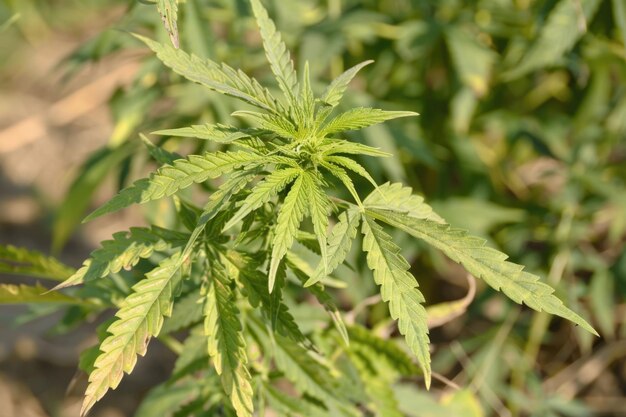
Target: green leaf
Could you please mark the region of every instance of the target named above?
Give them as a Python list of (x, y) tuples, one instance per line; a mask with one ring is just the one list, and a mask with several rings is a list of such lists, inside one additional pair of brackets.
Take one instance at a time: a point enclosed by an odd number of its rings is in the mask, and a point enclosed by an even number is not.
[(413, 194), (413, 190), (409, 187), (407, 187), (400, 183), (390, 183), (389, 182), (380, 186), (369, 195), (364, 201), (365, 208), (381, 208), (387, 210), (391, 210), (412, 217), (420, 219), (427, 219), (439, 222), (445, 222), (433, 210), (428, 204), (426, 204), (423, 197)]
[(100, 346), (101, 353), (95, 361), (93, 372), (89, 376), (89, 382), (81, 409), (81, 416), (85, 415), (93, 406), (110, 388), (115, 389), (121, 381), (123, 374), (132, 372), (137, 362), (137, 355), (145, 355), (150, 338), (159, 335), (165, 316), (171, 315), (173, 303), (173, 292), (178, 279), (177, 274), (183, 261), (182, 254), (178, 253), (164, 260), (143, 279), (133, 286), (133, 291), (122, 303), (121, 307), (116, 314), (116, 319), (107, 330), (110, 335), (104, 340)]
[(312, 129), (315, 118), (315, 98), (312, 90), (309, 69), (309, 62), (305, 61), (304, 70), (299, 98), (299, 105), (294, 110), (297, 116), (297, 123), (300, 129), (301, 133), (308, 134)]
[(356, 173), (371, 183), (374, 187), (378, 187), (377, 183), (374, 180), (364, 167), (357, 162), (353, 159), (342, 156), (336, 155), (330, 155), (325, 158), (326, 161), (342, 167)]
[(306, 338), (302, 333), (286, 305), (282, 301), (282, 292), (281, 288), (284, 272), (280, 267), (277, 276), (277, 288), (270, 295), (267, 285), (267, 276), (262, 272), (257, 270), (255, 264), (249, 260), (244, 264), (231, 258), (235, 257), (240, 259), (244, 258), (241, 253), (231, 252), (229, 255), (229, 261), (232, 261), (238, 270), (238, 280), (242, 283), (245, 290), (244, 294), (248, 299), (253, 308), (261, 307), (261, 310), (265, 318), (271, 325), (273, 330), (282, 335), (298, 343), (305, 342)]
[(255, 210), (256, 210), (276, 196), (281, 191), (291, 183), (302, 171), (300, 168), (289, 168), (291, 167), (277, 170), (266, 176), (264, 180), (255, 186), (252, 191), (243, 202), (240, 208), (224, 227), (224, 232), (239, 223), (242, 219)]
[(273, 356), (276, 366), (295, 386), (300, 392), (309, 394), (325, 402), (335, 398), (336, 394), (336, 382), (326, 365), (314, 357), (309, 350), (279, 335), (270, 335), (263, 326), (253, 320), (249, 320), (248, 324), (254, 332), (264, 352)]
[(297, 135), (297, 131), (293, 124), (288, 120), (287, 120), (282, 117), (270, 114), (240, 110), (232, 113), (233, 116), (248, 118), (258, 125), (259, 128), (271, 131), (281, 137), (286, 138), (293, 138)]
[(235, 173), (223, 184), (220, 187), (216, 192), (212, 194), (204, 208), (192, 233), (187, 243), (183, 252), (185, 257), (189, 256), (193, 250), (196, 241), (208, 225), (217, 215), (235, 194), (242, 190), (246, 185), (250, 181), (255, 177), (257, 173), (256, 169), (250, 170), (242, 170)]
[(338, 178), (350, 193), (354, 199), (357, 204), (362, 205), (361, 200), (351, 179), (347, 172), (342, 168), (336, 165), (326, 161), (322, 160), (319, 164), (334, 176), (334, 177)]
[(231, 126), (219, 124), (213, 124), (208, 123), (201, 125), (193, 125), (188, 127), (160, 130), (151, 133), (153, 134), (166, 136), (183, 137), (192, 137), (211, 141), (219, 143), (229, 143), (244, 138), (248, 138), (260, 132), (252, 129), (241, 129)]
[(154, 226), (150, 228), (143, 228), (133, 227), (127, 232), (118, 232), (113, 235), (111, 240), (101, 242), (101, 248), (97, 249), (91, 253), (89, 258), (84, 262), (83, 266), (66, 280), (54, 288), (55, 290), (92, 281), (109, 275), (118, 272), (123, 269), (129, 269), (136, 265), (140, 260), (148, 258), (156, 251), (164, 251), (171, 248), (184, 245), (187, 235)]
[(295, 108), (295, 92), (297, 85), (297, 76), (288, 50), (282, 41), (280, 33), (276, 29), (274, 22), (269, 17), (267, 11), (263, 6), (259, 0), (251, 0), (253, 12), (260, 30), (261, 35), (266, 56), (270, 64), (270, 66), (282, 91), (290, 104)]
[(308, 189), (308, 199), (309, 206), (308, 211), (310, 214), (313, 225), (314, 232), (316, 236), (320, 247), (323, 267), (326, 274), (328, 261), (327, 248), (327, 238), (329, 223), (329, 217), (331, 209), (331, 204), (327, 196), (322, 187), (321, 179), (316, 175), (308, 171), (304, 171), (302, 175), (305, 181), (305, 188)]
[(140, 133), (139, 135), (142, 142), (147, 149), (151, 157), (158, 163), (162, 165), (165, 164), (171, 164), (175, 161), (183, 158), (181, 155), (174, 152), (170, 152), (166, 150), (162, 147), (154, 145), (145, 135)]
[(553, 294), (554, 289), (541, 281), (536, 275), (523, 271), (523, 266), (506, 261), (507, 255), (494, 249), (485, 246), (485, 240), (480, 238), (469, 235), (466, 231), (452, 228), (447, 224), (436, 223), (429, 220), (405, 216), (394, 212), (381, 209), (367, 209), (368, 214), (404, 231), (409, 234), (425, 241), (443, 252), (451, 259), (460, 264), (470, 273), (476, 277), (482, 279), (495, 290), (502, 292), (517, 303), (524, 304), (537, 311), (543, 311), (560, 316), (579, 325), (588, 331), (597, 335), (596, 331), (583, 319), (575, 313), (563, 305), (562, 301)]
[(586, 32), (588, 24), (595, 14), (601, 1), (597, 0), (576, 1), (570, 0), (561, 0), (550, 13), (547, 20), (538, 37), (525, 54), (520, 62), (507, 72), (502, 74), (503, 79), (510, 80), (520, 77), (530, 72), (556, 64), (576, 43)]
[(179, 48), (179, 38), (177, 26), (177, 17), (178, 7), (177, 0), (156, 0), (157, 9), (163, 22), (165, 28), (169, 36), (171, 41), (175, 48)]
[(253, 392), (251, 382), (251, 376), (246, 366), (247, 358), (245, 343), (234, 293), (230, 287), (231, 282), (224, 269), (219, 263), (213, 263), (211, 273), (211, 283), (206, 297), (205, 312), (205, 333), (208, 338), (208, 353), (212, 357), (216, 372), (220, 375), (223, 387), (239, 417), (251, 417), (253, 413)]
[(243, 166), (258, 165), (269, 162), (268, 158), (257, 154), (243, 151), (234, 152), (207, 152), (203, 156), (191, 155), (187, 158), (178, 160), (171, 165), (163, 166), (146, 178), (138, 180), (131, 186), (123, 190), (104, 205), (90, 214), (84, 221), (89, 221), (106, 214), (120, 210), (136, 203), (144, 203), (171, 195), (182, 189), (189, 187), (193, 183), (199, 183), (211, 178), (216, 178)]
[(292, 245), (295, 238), (301, 222), (308, 210), (308, 195), (309, 191), (306, 186), (306, 181), (302, 175), (296, 179), (289, 192), (278, 214), (272, 245), (272, 251), (268, 279), (268, 286), (270, 293), (273, 289), (274, 283), (278, 266), (280, 262)]
[(359, 71), (364, 67), (374, 62), (373, 60), (368, 60), (354, 66), (343, 73), (332, 81), (325, 90), (320, 100), (332, 107), (334, 107), (338, 105), (348, 85)]
[(400, 255), (400, 248), (392, 242), (391, 238), (369, 215), (363, 215), (363, 249), (367, 254), (367, 264), (374, 273), (374, 278), (377, 284), (381, 286), (381, 294), (382, 300), (389, 303), (389, 309), (392, 319), (397, 320), (400, 333), (405, 336), (408, 346), (416, 356), (424, 374), (426, 387), (430, 387), (431, 375), (428, 330), (426, 312), (423, 306), (424, 298), (418, 289), (416, 280), (409, 272), (410, 264)]
[(349, 154), (362, 155), (378, 157), (388, 157), (393, 155), (383, 151), (378, 148), (376, 148), (358, 143), (334, 139), (326, 139), (323, 143), (324, 149), (322, 153), (324, 155)]
[(349, 110), (336, 116), (323, 126), (319, 132), (319, 136), (324, 137), (330, 134), (350, 130), (356, 130), (383, 122), (389, 120), (404, 117), (418, 116), (418, 113), (407, 111), (386, 111), (378, 109), (359, 107)]
[(353, 325), (348, 328), (348, 333), (352, 344), (351, 348), (357, 348), (362, 349), (366, 347), (377, 355), (376, 362), (372, 364), (378, 369), (384, 367), (400, 374), (408, 377), (416, 375), (420, 370), (414, 363), (412, 358), (406, 351), (399, 347), (394, 340), (384, 339), (374, 334), (373, 330), (357, 325)]
[(17, 247), (10, 245), (0, 245), (0, 272), (4, 273), (22, 275), (48, 279), (56, 281), (63, 281), (75, 271), (70, 267), (65, 265), (53, 257), (47, 256), (37, 251)]
[(255, 80), (239, 70), (235, 70), (225, 64), (218, 64), (208, 59), (202, 59), (194, 55), (190, 55), (180, 50), (135, 34), (134, 36), (143, 42), (156, 53), (158, 58), (168, 67), (189, 80), (203, 85), (216, 92), (237, 98), (250, 104), (276, 114), (281, 114), (280, 106), (270, 93)]
[(17, 285), (7, 284), (0, 284), (0, 304), (12, 304), (35, 303), (45, 303), (79, 305), (92, 305), (89, 301), (69, 296), (59, 292), (51, 291), (39, 284), (32, 286), (21, 284)]
[(327, 275), (332, 273), (345, 259), (350, 250), (353, 241), (357, 234), (357, 229), (360, 222), (360, 215), (354, 210), (347, 210), (340, 214), (338, 223), (334, 226), (328, 239), (328, 246), (327, 251), (330, 255), (328, 259), (327, 269), (320, 263), (303, 286), (307, 287), (311, 286), (322, 280)]

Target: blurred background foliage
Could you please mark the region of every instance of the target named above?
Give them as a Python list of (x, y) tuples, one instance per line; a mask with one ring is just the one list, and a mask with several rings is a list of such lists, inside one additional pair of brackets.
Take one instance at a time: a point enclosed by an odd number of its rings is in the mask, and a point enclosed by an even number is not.
[[(356, 63), (370, 59), (376, 61), (362, 70), (342, 106), (360, 105), (420, 112), (420, 117), (374, 126), (350, 137), (395, 154), (383, 162), (362, 160), (378, 182), (403, 181), (425, 196), (446, 220), (483, 237), (556, 287), (560, 297), (598, 328), (600, 340), (561, 321), (520, 308), (482, 286), (464, 314), (432, 330), (434, 370), (451, 381), (438, 383), (428, 394), (407, 380), (395, 390), (406, 416), (622, 416), (626, 407), (626, 127), (626, 3), (622, 0), (288, 0), (265, 1), (300, 69), (310, 60), (312, 76), (322, 84)], [(0, 5), (0, 89), (13, 94), (23, 86), (15, 74), (38, 60), (30, 55), (55, 37), (67, 41), (67, 51), (52, 65), (53, 83), (40, 73), (38, 81), (53, 91), (67, 91), (73, 80), (102, 85), (106, 77), (121, 71), (125, 82), (106, 91), (99, 105), (108, 107), (107, 127), (80, 139), (97, 144), (87, 147), (69, 182), (66, 174), (55, 181), (70, 183), (62, 198), (46, 199), (46, 191), (31, 187), (41, 208), (34, 221), (48, 231), (49, 250), (68, 259), (82, 233), (78, 226), (86, 211), (155, 166), (139, 138), (139, 133), (208, 122), (241, 123), (229, 115), (242, 106), (185, 81), (159, 64), (128, 32), (147, 34), (165, 43), (170, 40), (151, 1), (95, 0), (1, 0)], [(238, 67), (264, 81), (272, 79), (246, 0), (187, 0), (179, 2), (180, 46), (187, 51)], [(445, 312), (468, 291), (465, 274), (437, 252), (404, 239), (403, 249), (427, 298)], [(343, 268), (340, 277), (349, 287), (336, 293), (348, 315), (383, 334), (391, 329), (384, 306), (375, 299), (367, 306), (358, 303), (375, 293), (374, 283), (362, 273), (363, 260), (353, 259), (354, 270)], [(46, 127), (76, 123), (99, 96), (88, 89), (83, 101), (58, 101), (44, 112)], [(0, 176), (10, 177), (11, 160), (20, 160), (20, 144), (15, 145), (15, 120), (3, 116), (0, 134)], [(153, 224), (175, 227), (174, 205), (149, 204), (141, 214)], [(184, 154), (215, 145), (154, 136), (151, 140), (168, 150)], [(316, 320), (307, 302), (294, 307), (303, 320)], [(111, 230), (105, 219), (96, 224), (105, 239)], [(85, 144), (70, 143), (65, 152), (68, 156)], [(105, 68), (101, 78), (91, 79), (93, 67)], [(141, 215), (122, 220), (137, 225)], [(0, 98), (3, 112), (13, 104)], [(45, 406), (50, 410), (59, 399), (48, 400)], [(358, 185), (364, 194), (370, 188), (364, 183)], [(39, 140), (26, 133), (26, 143)], [(66, 162), (38, 160), (33, 164)], [(1, 243), (12, 243), (6, 234)]]

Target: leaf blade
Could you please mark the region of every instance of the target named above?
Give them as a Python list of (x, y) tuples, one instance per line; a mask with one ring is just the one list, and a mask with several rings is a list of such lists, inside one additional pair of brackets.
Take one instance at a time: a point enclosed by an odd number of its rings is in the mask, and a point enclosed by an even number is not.
[(381, 296), (383, 301), (389, 303), (389, 310), (392, 318), (398, 321), (399, 331), (404, 336), (410, 349), (416, 356), (424, 374), (426, 387), (430, 387), (431, 377), (429, 343), (426, 311), (422, 304), (424, 300), (423, 296), (417, 288), (417, 283), (412, 275), (408, 272), (410, 265), (400, 254), (400, 248), (392, 242), (391, 238), (369, 215), (363, 215), (362, 229), (364, 237), (363, 242), (363, 249), (367, 254), (367, 262), (369, 267), (374, 273), (374, 278), (377, 284), (381, 286)]
[(569, 309), (553, 294), (554, 290), (548, 285), (541, 282), (538, 276), (524, 271), (522, 266), (506, 261), (507, 255), (494, 249), (485, 246), (485, 240), (469, 235), (466, 231), (453, 228), (449, 225), (400, 215), (380, 209), (366, 209), (370, 214), (383, 221), (413, 236), (423, 240), (442, 251), (451, 259), (460, 264), (476, 278), (480, 278), (497, 291), (501, 291), (518, 304), (525, 304), (537, 311), (543, 311), (560, 316), (579, 325), (593, 334), (597, 335), (596, 331), (581, 317)]

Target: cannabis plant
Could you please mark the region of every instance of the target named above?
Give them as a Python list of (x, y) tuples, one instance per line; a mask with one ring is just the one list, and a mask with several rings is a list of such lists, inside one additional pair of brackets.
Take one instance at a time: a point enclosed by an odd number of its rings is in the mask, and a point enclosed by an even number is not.
[[(517, 303), (566, 318), (595, 334), (594, 328), (555, 297), (553, 289), (519, 265), (506, 261), (507, 255), (485, 246), (485, 241), (447, 224), (422, 198), (400, 183), (378, 184), (355, 157), (383, 158), (390, 155), (376, 148), (347, 140), (344, 133), (401, 117), (414, 117), (417, 113), (360, 107), (341, 112), (336, 110), (351, 80), (368, 62), (361, 63), (339, 75), (319, 96), (314, 93), (306, 62), (300, 79), (278, 31), (259, 0), (250, 0), (269, 63), (282, 97), (241, 71), (179, 50), (175, 24), (164, 18), (174, 45), (162, 44), (136, 34), (166, 66), (190, 81), (244, 102), (246, 107), (232, 115), (247, 121), (246, 129), (226, 124), (207, 124), (153, 132), (165, 137), (190, 137), (219, 144), (222, 150), (181, 157), (156, 146), (143, 136), (150, 155), (163, 164), (157, 171), (131, 185), (86, 218), (90, 220), (131, 206), (172, 197), (182, 230), (150, 226), (113, 234), (75, 273), (47, 258), (8, 247), (1, 256), (33, 263), (30, 271), (50, 278), (71, 275), (51, 292), (39, 296), (44, 287), (3, 287), (1, 296), (28, 300), (41, 296), (53, 302), (76, 304), (85, 312), (101, 311), (112, 305), (117, 311), (113, 319), (105, 323), (99, 346), (88, 350), (81, 359), (81, 367), (90, 374), (82, 409), (83, 416), (136, 365), (138, 355), (145, 355), (150, 338), (158, 337), (180, 355), (169, 380), (147, 397), (169, 399), (161, 414), (253, 416), (255, 409), (269, 407), (283, 415), (323, 416), (400, 415), (390, 385), (401, 376), (422, 375), (426, 389), (432, 384), (427, 317), (423, 295), (389, 229), (394, 228), (427, 243)], [(342, 287), (338, 267), (345, 263), (354, 242), (359, 242), (381, 296), (410, 351), (351, 322), (346, 324), (327, 287)], [(304, 331), (290, 308), (306, 299), (293, 297), (288, 289), (301, 286), (328, 312), (330, 325), (321, 332)], [(220, 186), (198, 207), (199, 197), (183, 190), (220, 178)], [(363, 197), (352, 182), (356, 175), (371, 183), (371, 192)], [(334, 187), (344, 187), (352, 201), (339, 198)], [(121, 272), (136, 267), (138, 276)], [(83, 283), (81, 290), (68, 288)]]

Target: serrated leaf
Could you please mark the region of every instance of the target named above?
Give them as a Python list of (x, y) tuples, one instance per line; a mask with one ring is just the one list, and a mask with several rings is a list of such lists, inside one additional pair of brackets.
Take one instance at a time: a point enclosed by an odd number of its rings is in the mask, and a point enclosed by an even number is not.
[(323, 267), (326, 274), (327, 272), (328, 255), (327, 248), (327, 237), (331, 204), (326, 194), (322, 188), (322, 184), (320, 178), (316, 175), (308, 171), (304, 171), (302, 175), (305, 182), (305, 187), (308, 191), (308, 200), (309, 206), (308, 210), (313, 224), (313, 229), (320, 246)]
[(151, 133), (158, 135), (180, 137), (192, 137), (220, 143), (229, 143), (244, 138), (248, 138), (260, 132), (253, 129), (241, 129), (231, 126), (219, 124), (213, 124), (207, 123), (200, 125), (193, 125), (189, 127), (159, 130)]
[(47, 256), (37, 251), (17, 247), (10, 245), (0, 245), (0, 272), (11, 274), (25, 275), (35, 277), (48, 279), (56, 281), (62, 281), (75, 272), (72, 268), (63, 264), (55, 258)]
[(171, 164), (175, 161), (183, 158), (181, 155), (174, 152), (170, 152), (159, 146), (155, 146), (145, 135), (140, 133), (140, 138), (142, 142), (147, 148), (150, 155), (157, 163), (162, 164)]
[(445, 222), (442, 218), (433, 211), (432, 207), (425, 203), (424, 198), (418, 195), (413, 194), (413, 190), (409, 187), (407, 187), (400, 183), (391, 183), (387, 182), (376, 189), (365, 199), (363, 203), (366, 208), (381, 208), (387, 210), (391, 210), (412, 217), (420, 219), (427, 219), (439, 222)]
[(243, 261), (245, 258), (241, 252), (229, 252), (229, 259), (238, 270), (238, 279), (243, 285), (245, 294), (253, 308), (258, 308), (260, 303), (261, 310), (266, 320), (271, 324), (274, 331), (298, 343), (305, 342), (306, 338), (302, 333), (286, 305), (282, 301), (282, 293), (281, 289), (284, 272), (280, 267), (277, 276), (277, 289), (270, 294), (267, 287), (267, 276), (257, 269), (256, 264), (249, 259)]
[(274, 22), (270, 19), (268, 13), (259, 0), (251, 0), (253, 12), (260, 30), (261, 35), (266, 56), (270, 64), (271, 69), (275, 76), (279, 86), (285, 95), (290, 104), (295, 108), (295, 92), (297, 85), (297, 76), (288, 50), (282, 40), (280, 34), (276, 29)]
[(358, 107), (349, 110), (336, 116), (324, 125), (319, 132), (319, 136), (324, 137), (330, 134), (351, 130), (356, 130), (383, 122), (389, 120), (404, 117), (418, 116), (418, 113), (407, 111), (387, 111), (379, 109)]
[(239, 209), (223, 228), (224, 232), (238, 223), (249, 214), (271, 200), (273, 198), (293, 181), (302, 171), (300, 168), (293, 168), (290, 167), (277, 170), (266, 176), (264, 180), (256, 185), (243, 202)]
[(304, 70), (300, 91), (299, 100), (299, 105), (294, 110), (297, 116), (296, 120), (299, 127), (299, 134), (312, 131), (312, 125), (315, 119), (315, 98), (312, 90), (309, 69), (309, 62), (305, 61)]
[(320, 100), (332, 107), (334, 107), (338, 105), (349, 84), (357, 73), (364, 67), (374, 62), (373, 60), (368, 60), (354, 66), (343, 73), (332, 81), (328, 86), (322, 95)]
[(380, 157), (388, 157), (393, 155), (374, 147), (358, 143), (335, 139), (327, 139), (322, 142), (324, 149), (322, 152), (323, 155), (350, 154)]
[(137, 355), (144, 355), (150, 338), (158, 335), (161, 329), (165, 317), (171, 314), (173, 302), (173, 291), (178, 280), (176, 276), (183, 261), (182, 254), (179, 252), (164, 260), (143, 279), (133, 286), (132, 292), (123, 302), (116, 315), (116, 319), (107, 329), (109, 335), (100, 346), (100, 354), (95, 362), (93, 371), (89, 376), (89, 382), (81, 409), (81, 416), (85, 415), (98, 400), (102, 398), (109, 389), (115, 389), (121, 381), (123, 374), (132, 372), (137, 361)]
[(342, 168), (336, 165), (323, 160), (319, 162), (321, 166), (331, 173), (334, 177), (338, 178), (350, 193), (354, 199), (357, 204), (361, 205), (361, 200), (351, 179), (347, 172)]
[(248, 325), (252, 327), (264, 352), (273, 356), (276, 366), (296, 387), (300, 392), (309, 394), (325, 402), (334, 398), (336, 394), (335, 387), (336, 383), (334, 378), (325, 364), (314, 358), (310, 351), (279, 335), (269, 335), (263, 326), (249, 319)]
[(48, 288), (44, 287), (39, 284), (33, 286), (21, 284), (17, 285), (9, 284), (0, 284), (0, 304), (12, 304), (35, 303), (88, 305), (92, 304), (87, 300), (69, 296), (59, 292), (53, 291), (49, 291)]
[(375, 187), (379, 186), (377, 184), (365, 168), (353, 159), (342, 156), (336, 155), (330, 155), (325, 158), (326, 161), (342, 167), (351, 171), (359, 175), (364, 178), (371, 183)]
[(303, 176), (299, 176), (293, 184), (278, 214), (277, 221), (274, 231), (274, 235), (272, 243), (272, 250), (268, 278), (268, 286), (270, 293), (273, 289), (277, 270), (280, 262), (292, 245), (295, 238), (301, 222), (308, 210), (308, 190)]
[(329, 255), (326, 271), (323, 264), (318, 265), (310, 277), (303, 286), (308, 287), (315, 284), (321, 280), (327, 275), (332, 273), (345, 259), (350, 250), (353, 241), (357, 234), (357, 229), (360, 222), (360, 217), (356, 211), (352, 210), (346, 210), (339, 215), (338, 222), (333, 228), (328, 239), (328, 244), (327, 253), (331, 254)]
[(95, 250), (77, 271), (66, 280), (54, 288), (55, 290), (92, 281), (120, 271), (122, 269), (129, 269), (136, 265), (140, 260), (148, 258), (156, 251), (163, 251), (175, 247), (184, 245), (188, 235), (153, 226), (152, 228), (144, 228), (134, 227), (127, 231), (114, 233), (112, 239), (101, 242), (101, 248)]
[(242, 117), (250, 119), (261, 129), (268, 130), (283, 138), (293, 138), (297, 135), (297, 131), (294, 125), (290, 121), (275, 115), (250, 111), (239, 110), (232, 113), (232, 116)]
[(179, 38), (177, 26), (177, 19), (178, 7), (177, 0), (156, 0), (157, 9), (163, 22), (163, 24), (169, 36), (172, 43), (175, 48), (179, 48)]
[(211, 178), (215, 178), (241, 167), (266, 163), (271, 159), (254, 153), (239, 151), (234, 152), (209, 152), (202, 155), (191, 155), (187, 158), (178, 160), (171, 165), (163, 166), (146, 178), (138, 180), (131, 186), (124, 189), (112, 199), (89, 215), (84, 221), (89, 221), (101, 216), (123, 209), (135, 203), (144, 203), (171, 195), (195, 183), (199, 183)]
[(366, 209), (369, 214), (422, 240), (439, 249), (455, 262), (459, 263), (470, 273), (477, 278), (481, 278), (494, 289), (502, 292), (518, 304), (523, 303), (537, 311), (543, 311), (560, 316), (579, 325), (588, 331), (597, 335), (596, 331), (582, 318), (563, 305), (562, 301), (553, 294), (554, 289), (541, 281), (536, 275), (523, 271), (523, 266), (506, 261), (507, 255), (494, 249), (485, 246), (486, 240), (469, 235), (466, 231), (452, 228), (449, 224), (436, 223), (429, 220), (405, 216), (394, 212), (381, 209)]
[(205, 312), (205, 333), (208, 338), (208, 353), (212, 357), (216, 371), (221, 377), (223, 387), (239, 417), (252, 417), (253, 411), (251, 376), (247, 368), (247, 358), (245, 343), (234, 293), (230, 287), (230, 280), (221, 264), (214, 263), (211, 269), (211, 283), (206, 297)]
[(194, 55), (190, 55), (180, 50), (135, 34), (134, 36), (143, 42), (156, 53), (158, 58), (168, 67), (189, 80), (203, 85), (216, 92), (237, 98), (250, 104), (276, 114), (281, 114), (280, 106), (267, 89), (263, 87), (254, 79), (249, 77), (241, 71), (232, 68), (225, 64), (218, 64), (208, 59), (202, 59)]
[(374, 278), (377, 284), (381, 286), (381, 296), (382, 300), (389, 303), (389, 310), (392, 318), (398, 321), (399, 332), (404, 336), (410, 349), (416, 356), (424, 374), (426, 387), (430, 387), (431, 375), (428, 330), (426, 312), (423, 306), (424, 298), (418, 289), (416, 280), (409, 272), (410, 264), (400, 255), (400, 248), (392, 242), (391, 237), (370, 217), (364, 214), (362, 227), (364, 237), (363, 244), (363, 249), (367, 254), (367, 264), (374, 273)]

